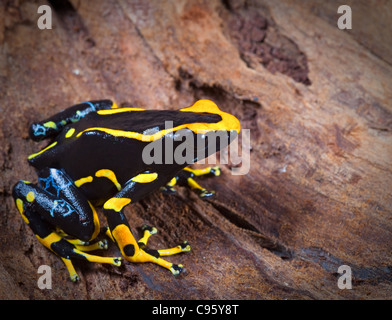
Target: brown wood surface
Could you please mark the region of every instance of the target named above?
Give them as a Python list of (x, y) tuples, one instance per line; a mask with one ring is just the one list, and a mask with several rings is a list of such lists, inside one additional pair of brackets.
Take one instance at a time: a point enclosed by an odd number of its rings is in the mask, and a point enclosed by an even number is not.
[[(345, 1), (353, 10), (353, 30), (337, 29), (339, 1), (229, 1), (58, 1), (53, 8), (53, 30), (40, 30), (37, 26), (37, 7), (46, 1), (14, 1), (0, 5), (0, 165), (1, 169), (0, 192), (0, 298), (36, 299), (392, 299), (392, 193), (392, 68), (391, 1)], [(230, 166), (223, 166), (223, 176), (198, 180), (208, 188), (217, 191), (214, 199), (204, 201), (187, 188), (179, 187), (177, 195), (167, 196), (157, 191), (142, 201), (126, 208), (126, 215), (136, 231), (144, 223), (157, 226), (159, 233), (150, 240), (150, 246), (158, 248), (169, 247), (187, 239), (192, 245), (192, 252), (167, 258), (186, 267), (186, 273), (176, 278), (157, 265), (124, 263), (120, 268), (90, 263), (74, 263), (82, 281), (72, 284), (62, 261), (40, 245), (17, 211), (11, 195), (12, 186), (20, 179), (37, 181), (34, 169), (28, 166), (26, 156), (46, 145), (28, 140), (28, 127), (34, 121), (43, 119), (75, 103), (102, 98), (113, 99), (117, 104), (160, 109), (176, 109), (191, 105), (198, 98), (210, 98), (224, 110), (235, 114), (251, 133), (251, 164), (249, 174), (241, 176), (230, 175)], [(52, 290), (39, 290), (37, 268), (43, 264), (51, 265), (53, 275)], [(339, 265), (352, 267), (353, 282), (351, 290), (342, 290), (337, 287)], [(118, 249), (112, 244), (105, 255), (118, 255)]]

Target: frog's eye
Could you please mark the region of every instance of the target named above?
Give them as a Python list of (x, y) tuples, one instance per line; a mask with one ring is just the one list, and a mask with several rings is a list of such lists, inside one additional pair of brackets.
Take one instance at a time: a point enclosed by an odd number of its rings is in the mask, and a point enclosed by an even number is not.
[(186, 108), (180, 109), (180, 111), (186, 112), (205, 113), (212, 113), (217, 114), (222, 113), (222, 112), (215, 103), (211, 101), (206, 99), (201, 99), (203, 100), (198, 100), (196, 103), (191, 106)]

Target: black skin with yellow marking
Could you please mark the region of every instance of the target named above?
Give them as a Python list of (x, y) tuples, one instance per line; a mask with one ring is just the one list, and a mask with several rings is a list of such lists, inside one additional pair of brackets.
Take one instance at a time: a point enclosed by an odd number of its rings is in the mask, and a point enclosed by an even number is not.
[[(199, 191), (201, 197), (208, 197), (214, 195), (195, 183), (194, 176), (207, 174), (220, 175), (218, 167), (199, 170), (188, 169), (188, 165), (207, 156), (211, 153), (208, 146), (213, 133), (220, 132), (221, 143), (214, 152), (227, 145), (236, 137), (240, 129), (240, 124), (234, 116), (223, 112), (210, 100), (200, 100), (190, 107), (178, 110), (148, 110), (133, 108), (118, 108), (111, 100), (87, 101), (71, 107), (43, 121), (32, 125), (29, 132), (31, 138), (36, 141), (48, 138), (52, 139), (51, 143), (44, 149), (28, 157), (28, 162), (38, 170), (38, 186), (25, 181), (19, 181), (12, 191), (18, 209), (24, 220), (30, 227), (41, 243), (61, 257), (74, 281), (79, 279), (70, 260), (75, 258), (96, 262), (120, 265), (120, 257), (103, 257), (87, 254), (87, 251), (106, 247), (103, 243), (89, 244), (99, 235), (100, 227), (94, 206), (102, 205), (108, 224), (107, 234), (118, 246), (124, 258), (132, 262), (152, 262), (171, 270), (174, 275), (182, 272), (182, 267), (163, 260), (161, 256), (190, 251), (190, 245), (186, 243), (170, 249), (156, 250), (146, 249), (148, 238), (156, 232), (156, 228), (144, 227), (144, 237), (137, 242), (133, 236), (123, 210), (130, 203), (135, 203), (151, 192), (161, 187), (164, 191), (172, 193), (176, 183), (189, 185), (194, 189)], [(195, 140), (194, 153), (191, 158), (192, 162), (178, 163), (176, 161), (146, 164), (141, 156), (145, 147), (151, 143), (162, 142), (162, 158), (165, 159), (165, 144), (173, 145), (173, 150), (183, 142), (173, 138), (183, 130)], [(204, 147), (198, 150), (196, 142), (201, 138), (206, 142)], [(171, 121), (173, 126), (167, 127), (165, 121)]]

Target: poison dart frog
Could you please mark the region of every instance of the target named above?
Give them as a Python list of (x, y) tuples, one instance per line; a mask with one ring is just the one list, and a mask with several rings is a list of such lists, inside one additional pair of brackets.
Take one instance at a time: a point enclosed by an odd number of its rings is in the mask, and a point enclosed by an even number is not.
[[(215, 103), (209, 100), (200, 100), (191, 106), (177, 110), (148, 110), (137, 108), (119, 108), (110, 99), (80, 103), (64, 110), (43, 121), (32, 124), (29, 131), (30, 138), (35, 141), (51, 138), (49, 145), (40, 151), (29, 156), (27, 161), (37, 170), (38, 184), (22, 180), (13, 187), (13, 196), (21, 216), (42, 244), (62, 259), (73, 281), (80, 280), (71, 261), (77, 259), (120, 266), (122, 259), (135, 263), (152, 262), (168, 269), (175, 275), (183, 272), (183, 266), (168, 262), (160, 257), (190, 251), (190, 245), (185, 242), (171, 249), (153, 250), (146, 247), (149, 237), (157, 232), (156, 228), (144, 225), (142, 238), (136, 241), (123, 211), (126, 206), (139, 200), (159, 188), (169, 193), (174, 192), (174, 184), (187, 184), (204, 198), (214, 195), (198, 184), (193, 177), (208, 174), (219, 176), (220, 168), (190, 169), (188, 165), (209, 155), (228, 145), (240, 133), (240, 123), (236, 117), (219, 109)], [(87, 251), (107, 248), (107, 241), (94, 241), (101, 232), (106, 233), (107, 237), (116, 243), (123, 257), (106, 257), (91, 254)], [(152, 151), (160, 150), (164, 159), (175, 154), (179, 159), (186, 149), (188, 153), (185, 161), (155, 161), (145, 156), (148, 146)], [(108, 226), (101, 229), (96, 209), (101, 205)], [(161, 143), (161, 149), (151, 149), (153, 143)], [(215, 133), (219, 133), (220, 144), (216, 142)], [(189, 142), (186, 148), (182, 145), (184, 138)], [(216, 148), (208, 148), (214, 141)]]

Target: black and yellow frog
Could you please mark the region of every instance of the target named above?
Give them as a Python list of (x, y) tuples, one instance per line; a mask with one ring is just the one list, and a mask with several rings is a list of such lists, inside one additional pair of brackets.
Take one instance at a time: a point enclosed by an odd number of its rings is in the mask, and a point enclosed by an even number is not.
[[(174, 248), (161, 250), (153, 250), (146, 248), (148, 238), (157, 231), (154, 227), (143, 226), (144, 234), (140, 241), (135, 240), (123, 211), (128, 204), (136, 202), (159, 187), (168, 192), (174, 192), (173, 186), (177, 183), (186, 183), (199, 192), (201, 197), (210, 197), (213, 193), (202, 188), (194, 179), (195, 176), (207, 174), (219, 175), (219, 168), (191, 169), (187, 167), (191, 162), (199, 160), (227, 145), (237, 136), (240, 130), (240, 124), (237, 118), (230, 114), (223, 112), (211, 100), (200, 100), (190, 107), (177, 110), (148, 110), (136, 108), (119, 108), (110, 100), (85, 102), (71, 107), (41, 122), (35, 123), (30, 127), (29, 136), (36, 142), (50, 137), (53, 141), (44, 149), (28, 157), (28, 162), (38, 170), (38, 185), (25, 181), (20, 181), (13, 187), (13, 196), (20, 214), (42, 244), (60, 257), (65, 264), (73, 281), (79, 280), (71, 259), (82, 259), (93, 262), (114, 264), (119, 267), (122, 257), (104, 257), (90, 254), (86, 251), (107, 248), (106, 240), (93, 243), (101, 230), (95, 207), (102, 206), (108, 225), (104, 232), (117, 244), (123, 257), (130, 262), (153, 262), (170, 270), (175, 275), (183, 271), (183, 266), (170, 263), (160, 257), (190, 251), (190, 245), (186, 242)], [(153, 143), (161, 143), (162, 158), (164, 159), (184, 142), (185, 137), (194, 141), (191, 148), (183, 148), (179, 151), (187, 150), (188, 154), (186, 158), (193, 161), (146, 161), (142, 155), (146, 147)], [(207, 148), (217, 132), (224, 133), (219, 135), (220, 143), (215, 143), (216, 149)], [(173, 125), (167, 127), (167, 120)], [(189, 158), (189, 150), (194, 151)]]

